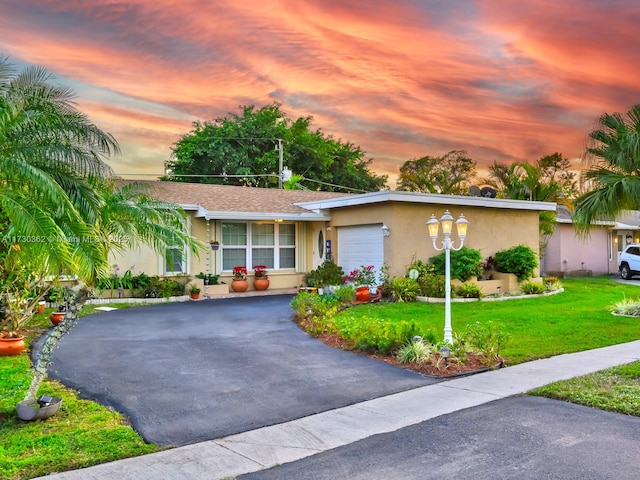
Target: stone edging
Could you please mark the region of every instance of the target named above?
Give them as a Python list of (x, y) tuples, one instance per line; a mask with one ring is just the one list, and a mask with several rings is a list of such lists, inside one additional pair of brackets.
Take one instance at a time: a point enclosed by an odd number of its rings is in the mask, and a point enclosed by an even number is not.
[[(499, 297), (468, 298), (452, 298), (451, 303), (461, 303), (482, 302), (499, 301), (534, 298), (550, 296), (564, 292), (564, 288), (560, 288), (560, 289), (540, 294), (517, 295), (517, 296), (506, 295)], [(442, 298), (418, 296), (416, 300), (420, 302), (431, 303), (445, 303), (446, 299)]]
[(87, 305), (93, 305), (116, 304), (120, 303), (131, 304), (155, 304), (162, 303), (185, 302), (190, 300), (190, 295), (183, 295), (181, 296), (174, 296), (166, 298), (117, 298), (95, 299), (91, 299), (86, 302)]

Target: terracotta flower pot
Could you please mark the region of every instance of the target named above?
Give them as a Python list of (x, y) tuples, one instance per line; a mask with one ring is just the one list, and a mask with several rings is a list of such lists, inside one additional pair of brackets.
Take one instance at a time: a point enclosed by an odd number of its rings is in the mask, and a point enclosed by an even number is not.
[(199, 299), (200, 293), (191, 293), (190, 296), (191, 299), (195, 300)]
[(24, 336), (20, 336), (18, 337), (0, 337), (0, 356), (14, 356), (19, 354), (25, 349)]
[(50, 321), (51, 321), (53, 325), (58, 325), (64, 318), (66, 314), (66, 312), (52, 312), (50, 316)]
[(253, 282), (253, 286), (255, 290), (266, 290), (269, 286), (270, 283), (268, 278), (264, 277), (257, 277), (259, 278), (255, 278)]
[(245, 279), (233, 279), (231, 285), (232, 290), (235, 292), (245, 292), (248, 288), (249, 285), (247, 280)]
[(370, 298), (370, 291), (368, 286), (363, 286), (365, 287), (358, 287), (356, 290), (356, 301), (365, 302), (369, 300)]
[(37, 313), (40, 314), (44, 313), (46, 306), (46, 302), (42, 301), (41, 300), (38, 304)]

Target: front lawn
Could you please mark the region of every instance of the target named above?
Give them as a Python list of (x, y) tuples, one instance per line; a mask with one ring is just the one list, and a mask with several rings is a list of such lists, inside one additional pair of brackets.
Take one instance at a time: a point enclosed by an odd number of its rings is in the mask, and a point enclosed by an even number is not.
[[(491, 321), (510, 336), (501, 353), (508, 365), (565, 353), (571, 353), (640, 339), (640, 319), (610, 315), (608, 307), (623, 298), (640, 298), (640, 286), (615, 282), (605, 277), (595, 278), (563, 279), (564, 292), (546, 297), (488, 302), (452, 303), (452, 326), (454, 334), (461, 331), (468, 325), (477, 322), (485, 323)], [(440, 341), (443, 337), (444, 319), (444, 304), (413, 303), (380, 303), (363, 305), (345, 310), (338, 314), (338, 319), (352, 318), (382, 319), (386, 322), (414, 321), (421, 331), (433, 332)]]
[[(0, 357), (0, 478), (8, 480), (27, 479), (55, 472), (79, 468), (156, 451), (157, 447), (145, 443), (142, 439), (129, 425), (126, 418), (119, 414), (91, 401), (79, 399), (75, 392), (54, 381), (44, 382), (38, 394), (63, 397), (63, 403), (59, 413), (44, 421), (24, 422), (15, 417), (15, 405), (24, 398), (31, 379), (29, 356), (25, 353), (14, 357)], [(37, 315), (30, 324), (27, 340), (28, 344), (44, 330), (51, 327), (48, 317), (51, 309), (43, 314)], [(84, 306), (82, 315), (94, 313), (96, 306)], [(130, 305), (117, 304), (112, 307), (125, 308)]]

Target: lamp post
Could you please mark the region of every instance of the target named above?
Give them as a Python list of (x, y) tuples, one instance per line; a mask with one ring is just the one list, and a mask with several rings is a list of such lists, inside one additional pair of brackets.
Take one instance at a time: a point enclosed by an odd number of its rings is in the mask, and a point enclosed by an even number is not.
[[(451, 299), (450, 250), (456, 251), (461, 249), (464, 243), (469, 222), (466, 219), (462, 213), (455, 223), (458, 236), (460, 240), (460, 246), (454, 249), (451, 236), (454, 220), (447, 209), (439, 222), (433, 213), (427, 223), (430, 237), (434, 247), (438, 251), (445, 250), (445, 318), (444, 341), (451, 344), (453, 341), (451, 323)], [(442, 224), (442, 231), (444, 238), (440, 249), (436, 244), (440, 224)]]

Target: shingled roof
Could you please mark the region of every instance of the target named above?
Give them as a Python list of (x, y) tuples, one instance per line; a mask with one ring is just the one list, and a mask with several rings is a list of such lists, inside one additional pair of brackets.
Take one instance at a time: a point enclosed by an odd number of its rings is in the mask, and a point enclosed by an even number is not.
[(138, 181), (150, 186), (155, 197), (181, 205), (186, 210), (198, 211), (195, 215), (211, 219), (219, 218), (224, 219), (236, 218), (243, 219), (281, 218), (286, 219), (302, 219), (311, 220), (324, 219), (324, 215), (296, 205), (296, 203), (316, 201), (353, 195), (344, 193), (294, 190), (288, 190), (248, 187), (193, 183), (154, 181)]

